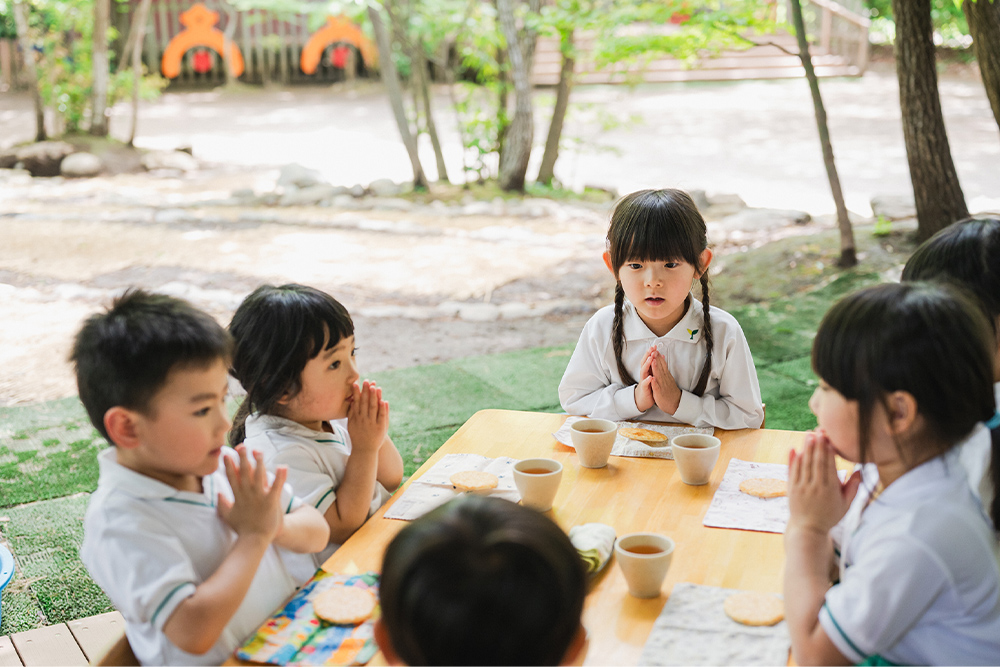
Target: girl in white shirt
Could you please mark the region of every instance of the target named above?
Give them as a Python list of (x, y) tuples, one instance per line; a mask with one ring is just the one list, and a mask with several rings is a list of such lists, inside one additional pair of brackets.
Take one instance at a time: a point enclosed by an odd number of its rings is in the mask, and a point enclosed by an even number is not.
[[(1000, 404), (1000, 216), (985, 216), (958, 221), (940, 231), (919, 246), (903, 268), (902, 281), (925, 280), (940, 280), (953, 281), (973, 293), (992, 326), (994, 334), (992, 368), (995, 401)], [(968, 473), (971, 487), (994, 522), (1000, 525), (1000, 494), (995, 493), (1000, 486), (1000, 471), (997, 477), (991, 477), (991, 460), (994, 456), (991, 434), (987, 429), (997, 430), (1000, 426), (1000, 413), (994, 413), (992, 419), (960, 445), (958, 456), (961, 464)]]
[[(705, 222), (690, 197), (680, 190), (643, 190), (621, 198), (612, 215), (603, 260), (616, 279), (615, 304), (599, 310), (586, 325), (558, 388), (561, 404), (568, 413), (619, 420), (641, 419), (734, 429), (760, 427), (764, 416), (757, 376), (750, 351), (740, 326), (730, 314), (709, 305), (708, 268), (712, 258)], [(701, 302), (690, 293), (696, 280), (701, 284)]]
[[(947, 455), (979, 422), (990, 418), (994, 410), (991, 366), (993, 333), (975, 303), (957, 287), (917, 282), (867, 288), (836, 303), (822, 320), (813, 347), (813, 367), (821, 381), (809, 404), (820, 426), (789, 459), (789, 520), (785, 534), (784, 604), (794, 659), (798, 665), (878, 664), (963, 665), (995, 664), (1000, 653), (1000, 570), (995, 559), (995, 542), (963, 469)], [(862, 464), (844, 484), (837, 476), (834, 455)], [(839, 565), (838, 582), (831, 586), (831, 573)]]
[(403, 461), (388, 435), (389, 407), (375, 383), (366, 381), (359, 386), (355, 355), (353, 323), (346, 309), (330, 295), (310, 287), (292, 284), (276, 287), (265, 284), (250, 294), (238, 308), (229, 327), (235, 342), (231, 372), (247, 392), (229, 435), (232, 445), (244, 441), (249, 450), (262, 452), (268, 470), (284, 464), (288, 469), (288, 482), (297, 495), (323, 513), (330, 528), (330, 546), (313, 557), (317, 567), (376, 511), (399, 485), (403, 474)]

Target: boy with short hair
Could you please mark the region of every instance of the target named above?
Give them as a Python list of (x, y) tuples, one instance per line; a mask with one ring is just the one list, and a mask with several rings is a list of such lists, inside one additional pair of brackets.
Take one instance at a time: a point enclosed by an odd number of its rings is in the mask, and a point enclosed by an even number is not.
[(241, 446), (234, 451), (223, 446), (230, 423), (225, 402), (231, 341), (229, 334), (208, 315), (175, 298), (132, 289), (116, 300), (108, 311), (90, 316), (77, 335), (70, 360), (75, 363), (80, 397), (94, 425), (114, 446), (99, 454), (100, 478), (87, 510), (81, 557), (90, 573), (125, 617), (128, 641), (142, 664), (219, 664), (294, 591), (298, 583), (287, 570), (281, 552), (309, 553), (323, 549), (328, 540), (328, 528), (321, 514), (294, 497), (284, 483), (287, 471), (279, 469), (271, 479), (258, 457), (252, 463)]

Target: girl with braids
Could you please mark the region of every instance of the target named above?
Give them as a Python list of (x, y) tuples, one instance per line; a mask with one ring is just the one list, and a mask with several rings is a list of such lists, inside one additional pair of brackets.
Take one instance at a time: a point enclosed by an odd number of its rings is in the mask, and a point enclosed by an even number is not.
[[(690, 197), (680, 190), (642, 190), (621, 198), (613, 211), (603, 260), (616, 280), (615, 304), (599, 310), (585, 326), (559, 387), (560, 402), (567, 413), (618, 420), (640, 419), (733, 429), (761, 427), (764, 415), (756, 371), (746, 339), (737, 321), (723, 310), (710, 306), (707, 271), (713, 255), (707, 244), (706, 224)], [(701, 283), (701, 302), (690, 293), (696, 280)]]
[(360, 384), (355, 360), (354, 327), (348, 311), (330, 295), (310, 287), (292, 284), (276, 287), (264, 284), (249, 295), (237, 309), (229, 327), (235, 343), (231, 372), (248, 393), (234, 420), (229, 442), (234, 445), (244, 441), (248, 450), (261, 452), (268, 471), (287, 466), (288, 480), (296, 495), (323, 513), (330, 528), (330, 545), (312, 557), (317, 568), (378, 509), (401, 482), (403, 471), (402, 459), (388, 435), (389, 406), (373, 381)]

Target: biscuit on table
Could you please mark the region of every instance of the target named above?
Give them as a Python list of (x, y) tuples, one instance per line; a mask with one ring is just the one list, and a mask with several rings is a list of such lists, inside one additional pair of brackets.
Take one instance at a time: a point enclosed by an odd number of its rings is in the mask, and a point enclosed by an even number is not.
[(784, 609), (783, 600), (775, 594), (751, 591), (745, 591), (731, 595), (724, 601), (723, 606), (725, 612), (730, 618), (739, 623), (750, 626), (769, 626), (774, 625), (784, 619)]
[(313, 602), (314, 613), (319, 618), (330, 623), (338, 625), (357, 625), (368, 619), (374, 610), (377, 602), (375, 597), (369, 590), (354, 586), (337, 585), (317, 595)]
[(476, 492), (487, 491), (498, 486), (498, 477), (491, 473), (483, 471), (462, 471), (454, 474), (450, 477), (450, 481), (458, 492)]
[(773, 478), (753, 478), (742, 481), (739, 486), (740, 491), (749, 495), (764, 499), (776, 498), (787, 495), (787, 481)]
[(639, 441), (651, 446), (655, 446), (663, 444), (669, 439), (666, 435), (650, 429), (625, 427), (618, 430), (618, 433), (629, 439)]

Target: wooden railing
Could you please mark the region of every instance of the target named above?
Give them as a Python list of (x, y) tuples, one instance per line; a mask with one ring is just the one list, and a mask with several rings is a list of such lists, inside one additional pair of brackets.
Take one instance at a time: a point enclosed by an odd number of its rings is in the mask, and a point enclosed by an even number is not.
[(869, 49), (868, 35), (870, 20), (861, 13), (866, 11), (861, 0), (841, 0), (837, 2), (830, 0), (806, 0), (803, 5), (806, 30), (822, 54), (832, 54), (840, 56), (863, 72), (867, 68)]

